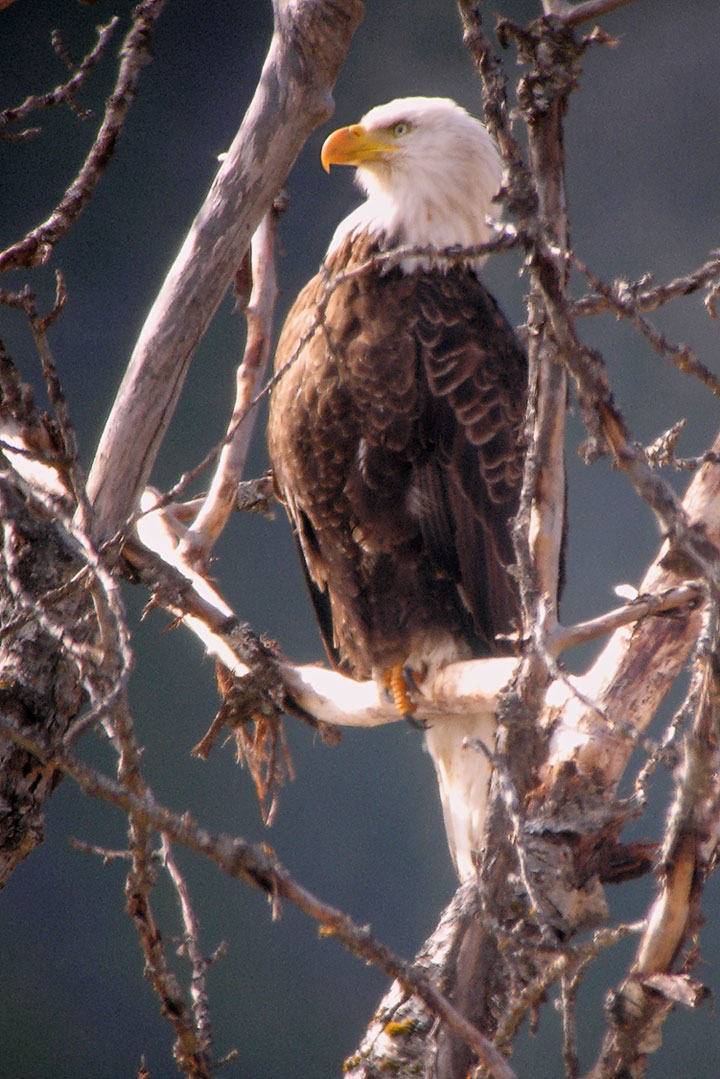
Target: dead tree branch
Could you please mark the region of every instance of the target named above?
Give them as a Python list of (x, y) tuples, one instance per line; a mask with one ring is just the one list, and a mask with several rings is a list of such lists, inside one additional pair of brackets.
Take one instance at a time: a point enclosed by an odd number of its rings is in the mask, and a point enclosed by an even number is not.
[[(485, 1065), (493, 1079), (515, 1079), (514, 1073), (492, 1044), (461, 1015), (420, 969), (405, 963), (383, 944), (375, 940), (368, 928), (358, 926), (345, 914), (322, 901), (296, 882), (265, 846), (252, 846), (241, 839), (223, 834), (212, 834), (191, 820), (189, 814), (178, 815), (157, 803), (150, 789), (141, 781), (135, 760), (127, 760), (123, 780), (114, 780), (104, 775), (67, 750), (46, 747), (30, 735), (0, 719), (0, 730), (4, 737), (33, 755), (42, 766), (57, 769), (70, 776), (87, 795), (100, 798), (123, 810), (146, 832), (151, 828), (214, 862), (229, 875), (261, 889), (275, 902), (285, 899), (322, 924), (323, 936), (331, 936), (358, 957), (377, 966), (401, 984), (406, 991), (419, 997), (431, 1013), (448, 1025), (461, 1039), (466, 1040)], [(129, 901), (138, 899), (137, 879), (131, 875)], [(141, 930), (144, 936), (151, 923), (144, 904), (138, 916), (146, 921)], [(162, 957), (153, 956), (152, 960), (162, 972)], [(126, 737), (125, 720), (121, 718), (121, 741)], [(148, 947), (152, 944), (152, 934), (148, 932)], [(143, 881), (141, 892), (150, 884)]]
[(119, 529), (135, 509), (177, 401), (190, 359), (236, 272), (252, 236), (276, 196), (307, 137), (332, 111), (331, 91), (348, 46), (362, 15), (361, 0), (275, 0), (275, 30), (257, 91), (210, 190), (152, 308), (136, 346), (101, 439), (87, 487), (95, 508), (97, 533), (105, 539)]
[[(620, 735), (622, 714), (645, 726), (680, 668), (698, 632), (697, 603), (670, 620), (652, 618), (614, 634), (637, 666), (614, 670), (609, 650), (583, 680), (550, 682), (552, 635), (530, 635), (531, 650), (499, 710), (500, 730), (485, 859), (478, 872), (483, 916), (464, 923), (454, 914), (450, 965), (442, 973), (455, 988), (455, 1000), (485, 1032), (502, 1026), (504, 1011), (542, 978), (563, 953), (562, 941), (607, 913), (599, 881), (604, 870), (581, 850), (609, 851), (623, 818), (609, 798), (634, 742)], [(562, 119), (582, 50), (564, 28), (601, 11), (599, 4), (564, 10), (560, 21), (542, 20), (523, 30), (505, 23), (500, 27), (505, 40), (514, 39), (530, 71), (521, 81), (517, 96), (528, 127), (538, 212), (525, 188), (525, 168), (508, 168), (507, 207), (519, 215), (534, 289), (530, 313), (541, 363), (543, 341), (550, 370), (560, 360), (575, 379), (592, 436), (607, 442), (637, 491), (651, 505), (674, 553), (679, 543), (681, 558), (662, 552), (664, 571), (681, 568), (702, 592), (717, 569), (717, 554), (707, 541), (720, 539), (717, 527), (718, 470), (708, 463), (693, 482), (683, 505), (652, 471), (632, 442), (611, 394), (600, 358), (581, 345), (572, 322), (568, 300), (562, 160)], [(470, 1062), (464, 1050), (443, 1030), (430, 1038), (421, 1014), (391, 990), (379, 1010), (392, 1009), (399, 1028), (426, 1030), (419, 1042), (409, 1032), (392, 1050), (405, 1066), (444, 1076), (464, 1075)], [(519, 552), (528, 626), (543, 625), (542, 596), (534, 575), (543, 560), (529, 523), (541, 491), (533, 485), (533, 458), (538, 442), (531, 445), (521, 521)], [(461, 4), (466, 37), (474, 48), (484, 75), (490, 116), (513, 166), (518, 147), (508, 132), (504, 102), (474, 6)], [(390, 1051), (366, 1039), (352, 1067), (353, 1079), (370, 1076)], [(644, 581), (642, 593), (685, 586), (680, 574), (660, 572)], [(600, 674), (617, 676), (609, 695), (594, 693)], [(570, 1069), (577, 1068), (570, 1017), (565, 1051)], [(693, 522), (702, 520), (708, 531), (694, 532)], [(572, 1013), (572, 990), (568, 987), (566, 1014)], [(642, 658), (634, 649), (647, 633)], [(548, 491), (558, 478), (548, 470)], [(555, 732), (543, 746), (543, 730)], [(427, 946), (441, 957), (438, 941)], [(507, 811), (510, 804), (522, 808), (522, 814)], [(503, 938), (512, 940), (512, 950), (502, 945)]]
[[(573, 255), (573, 263), (588, 280), (596, 294), (604, 298), (610, 308), (623, 317), (629, 319), (641, 335), (647, 339), (656, 353), (669, 359), (684, 373), (694, 375), (715, 395), (720, 395), (720, 379), (700, 362), (688, 346), (669, 342), (665, 336), (642, 316), (639, 305), (627, 287), (611, 286), (601, 280), (580, 260)], [(685, 295), (700, 287), (699, 283), (709, 279), (706, 275), (712, 267), (714, 277), (718, 271), (718, 261), (714, 260), (688, 279), (683, 279), (684, 289), (677, 280), (662, 290), (653, 290), (653, 302), (657, 307), (671, 295), (674, 287), (679, 295)], [(688, 287), (688, 280), (692, 281), (693, 287)]]
[(628, 4), (633, 0), (585, 0), (579, 3), (572, 4), (564, 0), (544, 0), (544, 8), (547, 14), (558, 17), (566, 26), (573, 27), (587, 21), (590, 21)]
[(116, 86), (107, 103), (104, 117), (92, 147), (78, 175), (48, 219), (33, 230), (25, 237), (0, 254), (0, 272), (16, 268), (43, 265), (48, 261), (56, 244), (67, 234), (87, 204), (111, 159), (128, 111), (136, 95), (141, 70), (150, 56), (150, 44), (155, 26), (166, 0), (143, 0), (135, 10), (133, 25), (122, 47), (120, 67)]
[[(607, 286), (586, 272), (596, 294), (573, 304), (568, 294), (569, 245), (564, 187), (563, 118), (587, 42), (577, 43), (570, 28), (619, 7), (624, 0), (546, 1), (546, 16), (525, 29), (502, 23), (502, 39), (516, 44), (526, 71), (518, 90), (519, 109), (528, 127), (530, 167), (512, 134), (500, 65), (481, 29), (477, 3), (460, 0), (466, 38), (486, 82), (486, 116), (503, 152), (505, 203), (518, 220), (489, 247), (523, 246), (531, 287), (529, 329), (532, 376), (527, 428), (529, 449), (517, 538), (526, 649), (522, 658), (454, 663), (423, 685), (418, 707), (435, 725), (447, 714), (483, 713), (498, 745), (457, 747), (466, 756), (480, 751), (494, 769), (486, 846), (475, 880), (462, 886), (414, 964), (404, 963), (369, 932), (300, 886), (267, 849), (209, 831), (158, 803), (144, 778), (125, 691), (132, 660), (116, 583), (107, 567), (118, 560), (91, 538), (72, 425), (45, 336), (46, 325), (24, 292), (3, 298), (26, 309), (44, 365), (55, 424), (39, 421), (0, 351), (0, 451), (8, 465), (0, 474), (0, 596), (6, 617), (0, 639), (3, 771), (0, 800), (8, 837), (6, 872), (41, 838), (43, 800), (63, 773), (82, 790), (120, 808), (131, 822), (126, 893), (153, 983), (175, 1029), (177, 1061), (188, 1076), (211, 1076), (211, 1028), (197, 924), (169, 843), (181, 844), (268, 895), (276, 912), (283, 897), (320, 923), (322, 931), (395, 980), (345, 1071), (354, 1079), (368, 1079), (381, 1071), (451, 1078), (482, 1068), (498, 1079), (514, 1079), (503, 1053), (552, 985), (560, 985), (567, 1075), (579, 1075), (574, 1002), (581, 976), (598, 953), (630, 931), (643, 932), (636, 959), (613, 999), (608, 1034), (592, 1079), (635, 1074), (657, 1041), (661, 1025), (674, 1002), (696, 1004), (703, 994), (677, 959), (698, 924), (701, 889), (715, 857), (720, 829), (718, 774), (718, 583), (720, 572), (720, 436), (681, 500), (652, 470), (673, 440), (653, 453), (636, 445), (612, 394), (601, 356), (583, 345), (575, 317), (608, 308), (630, 318), (653, 346), (672, 351), (640, 314), (716, 280), (718, 260), (661, 288)], [(180, 388), (189, 358), (239, 264), (246, 243), (310, 129), (330, 112), (330, 89), (361, 11), (358, 0), (277, 0), (275, 34), (256, 98), (143, 331), (96, 460), (91, 488), (104, 538), (132, 517)], [(246, 444), (240, 421), (255, 400), (268, 337), (266, 312), (258, 335), (251, 334), (234, 414), (211, 497), (189, 531), (183, 513), (146, 490), (135, 538), (125, 540), (125, 562), (158, 603), (186, 624), (247, 691), (240, 704), (277, 722), (285, 710), (314, 723), (372, 725), (399, 720), (372, 683), (359, 684), (322, 668), (295, 668), (242, 624), (198, 568), (224, 522)], [(657, 518), (664, 544), (635, 601), (568, 630), (558, 625), (557, 606), (563, 533), (563, 431), (568, 373), (575, 385), (594, 448), (607, 451)], [(686, 703), (638, 780), (639, 789), (667, 749), (678, 755), (685, 718), (691, 717), (660, 867), (659, 893), (645, 925), (598, 931), (581, 946), (572, 937), (607, 917), (602, 886), (632, 854), (618, 840), (630, 806), (616, 802), (616, 785), (660, 701), (696, 644), (695, 676)], [(151, 902), (157, 868), (156, 831), (180, 900), (192, 973), (190, 1006), (170, 969)], [(100, 720), (118, 755), (117, 780), (88, 767), (71, 749), (78, 735)], [(610, 630), (613, 636), (584, 676), (572, 679), (555, 662), (560, 650)], [(50, 230), (34, 249), (18, 247), (12, 265), (42, 262), (61, 233)], [(156, 19), (162, 0), (142, 6)], [(301, 78), (291, 60), (307, 61)]]
[(607, 295), (605, 289), (599, 294), (591, 294), (574, 301), (572, 308), (574, 314), (585, 316), (594, 315), (609, 310), (617, 310), (623, 315), (623, 310), (618, 308), (617, 301), (622, 305), (627, 302), (636, 310), (642, 312), (654, 311), (669, 301), (679, 297), (690, 295), (711, 283), (720, 273), (720, 259), (716, 255), (690, 274), (682, 275), (663, 285), (648, 288), (649, 280), (647, 275), (638, 281), (632, 282), (617, 280), (606, 286), (612, 295)]
[(645, 1057), (659, 1045), (661, 1026), (675, 1003), (696, 1007), (708, 993), (701, 984), (691, 982), (685, 970), (672, 973), (673, 964), (685, 940), (699, 928), (701, 888), (716, 857), (720, 832), (720, 800), (718, 788), (718, 746), (720, 739), (720, 685), (717, 648), (716, 611), (707, 612), (698, 651), (703, 655), (688, 696), (697, 708), (686, 740), (682, 765), (678, 770), (676, 795), (670, 814), (660, 865), (661, 887), (652, 909), (629, 975), (611, 997), (607, 1009), (609, 1028), (598, 1061), (588, 1079), (609, 1079), (644, 1072)]
[[(119, 20), (114, 16), (107, 25), (97, 27), (97, 41), (94, 47), (84, 58), (79, 65), (69, 64), (74, 73), (71, 78), (50, 92), (40, 95), (31, 95), (19, 106), (0, 111), (0, 140), (17, 141), (39, 134), (41, 130), (36, 128), (13, 133), (2, 130), (9, 125), (24, 121), (30, 114), (61, 104), (67, 104), (76, 112), (80, 112), (75, 101), (75, 96), (80, 88), (85, 84), (89, 75), (101, 57)], [(54, 34), (53, 44), (59, 54), (63, 52), (58, 38)]]
[(167, 836), (162, 835), (162, 853), (163, 861), (178, 896), (184, 929), (184, 935), (181, 951), (188, 956), (192, 969), (191, 993), (193, 1003), (194, 1025), (197, 1032), (199, 1047), (203, 1054), (209, 1054), (212, 1044), (212, 1026), (206, 980), (206, 972), (210, 962), (202, 955), (199, 944), (199, 924), (193, 908), (188, 888), (176, 862)]
[(251, 248), (252, 292), (245, 308), (248, 331), (247, 341), (243, 360), (237, 371), (235, 404), (227, 434), (208, 493), (193, 523), (180, 542), (179, 555), (198, 565), (205, 563), (212, 546), (222, 531), (237, 500), (238, 484), (242, 477), (256, 414), (252, 406), (264, 378), (270, 354), (273, 314), (277, 291), (274, 254), (274, 238), (278, 211), (274, 206), (266, 214), (253, 237)]

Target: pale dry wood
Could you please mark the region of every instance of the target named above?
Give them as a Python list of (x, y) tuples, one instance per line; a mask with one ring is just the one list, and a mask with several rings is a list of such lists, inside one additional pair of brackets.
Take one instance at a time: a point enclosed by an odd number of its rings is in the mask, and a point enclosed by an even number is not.
[(0, 449), (13, 470), (31, 487), (56, 500), (69, 500), (70, 492), (57, 466), (51, 463), (53, 451), (47, 442), (43, 452), (38, 446), (32, 447), (28, 444), (27, 433), (17, 421), (3, 409), (0, 409)]
[(542, 350), (538, 374), (538, 390), (534, 440), (539, 466), (534, 478), (528, 535), (530, 559), (535, 569), (538, 596), (529, 625), (533, 634), (541, 641), (551, 638), (558, 628), (559, 569), (564, 533), (565, 505), (565, 482), (564, 441), (567, 392), (567, 376), (563, 367), (555, 362), (548, 350)]
[(104, 538), (114, 533), (134, 511), (175, 407), (193, 353), (226, 292), (254, 232), (278, 192), (311, 130), (332, 113), (331, 89), (363, 10), (359, 0), (274, 0), (275, 30), (256, 93), (206, 198), (146, 320), (102, 436), (87, 487), (97, 515), (97, 534)]
[[(184, 594), (185, 612), (177, 608), (173, 611), (202, 644), (207, 653), (241, 678), (250, 674), (249, 668), (234, 652), (224, 632), (229, 620), (235, 620), (235, 614), (216, 589), (184, 556), (179, 542), (185, 531), (180, 523), (173, 519), (172, 508), (153, 509), (160, 502), (158, 493), (148, 488), (141, 499), (142, 514), (135, 527), (142, 545), (159, 555), (167, 565), (179, 570), (190, 586)], [(346, 726), (372, 727), (402, 720), (395, 706), (373, 681), (359, 682), (321, 666), (296, 666), (279, 660), (278, 671), (292, 700), (306, 712), (324, 722)], [(466, 661), (449, 665), (422, 684), (416, 698), (419, 711), (437, 723), (450, 711), (459, 717), (483, 711), (492, 716), (498, 693), (513, 674), (517, 660), (508, 658)], [(125, 552), (133, 564), (140, 564), (141, 553), (129, 546)]]
[(607, 635), (621, 627), (636, 623), (651, 615), (656, 615), (673, 610), (682, 608), (697, 602), (702, 592), (700, 584), (696, 582), (689, 582), (655, 594), (640, 593), (626, 604), (596, 617), (570, 626), (558, 625), (554, 633), (547, 638), (547, 645), (550, 655), (555, 656), (566, 650)]
[[(558, 362), (557, 345), (550, 332), (543, 300), (542, 265), (536, 257), (530, 257), (532, 290), (529, 305), (530, 356), (536, 372), (532, 414), (533, 427), (526, 470), (526, 487), (529, 475), (533, 481), (529, 494), (531, 498), (527, 528), (529, 567), (524, 567), (526, 576), (534, 579), (536, 594), (523, 586), (524, 628), (526, 637), (535, 637), (542, 650), (545, 637), (557, 628), (561, 553), (564, 539), (566, 487), (564, 438), (568, 388), (568, 376), (564, 365)], [(555, 99), (550, 108), (528, 125), (530, 165), (534, 179), (537, 204), (533, 227), (548, 246), (553, 267), (559, 281), (567, 281), (568, 247), (568, 224), (564, 174), (565, 166), (562, 131), (566, 94)], [(542, 76), (544, 63), (550, 67), (550, 59), (538, 50), (536, 62)]]
[[(638, 731), (644, 730), (682, 667), (699, 632), (701, 616), (699, 609), (689, 609), (682, 617), (652, 618), (619, 629), (612, 635), (594, 664), (582, 677), (572, 680), (578, 695), (565, 684), (556, 683), (548, 694), (546, 721), (562, 720), (556, 726), (547, 763), (547, 770), (561, 769), (563, 762), (573, 759), (582, 774), (591, 774), (599, 765), (607, 783), (614, 786), (622, 773), (632, 747), (630, 743), (614, 736), (613, 729), (620, 730), (627, 721)], [(698, 472), (688, 487), (682, 506), (689, 524), (702, 524), (706, 538), (720, 548), (720, 466), (708, 462)], [(684, 585), (682, 577), (662, 564), (669, 548), (664, 543), (640, 586), (640, 593), (659, 594)], [(720, 450), (719, 436), (712, 447), (715, 452)], [(587, 707), (586, 700), (594, 702), (597, 710)]]
[(693, 879), (696, 869), (696, 857), (694, 837), (686, 835), (660, 892), (652, 906), (645, 931), (631, 972), (632, 976), (641, 976), (666, 971), (670, 966), (684, 935), (688, 920)]
[(257, 413), (252, 408), (253, 401), (265, 375), (270, 354), (274, 306), (277, 295), (274, 249), (276, 215), (274, 208), (266, 213), (251, 242), (252, 293), (245, 310), (247, 325), (247, 340), (243, 359), (237, 371), (235, 403), (227, 435), (207, 494), (195, 519), (180, 543), (180, 554), (193, 564), (201, 566), (205, 563), (212, 547), (221, 533), (237, 501), (238, 484), (242, 477)]
[(705, 880), (716, 858), (720, 833), (720, 781), (718, 767), (718, 734), (720, 730), (720, 670), (718, 660), (717, 603), (707, 602), (690, 687), (682, 711), (694, 711), (693, 721), (682, 746), (682, 761), (676, 772), (676, 793), (669, 815), (659, 862), (660, 890), (651, 909), (631, 970), (613, 996), (612, 1017), (592, 1079), (626, 1076), (632, 1066), (639, 1075), (644, 1056), (660, 1045), (662, 1024), (675, 1002), (695, 1008), (708, 993), (701, 984), (689, 982), (686, 963), (681, 973), (672, 973), (677, 956), (690, 935), (696, 933), (702, 921), (699, 902)]
[[(188, 629), (196, 635), (203, 645), (208, 655), (220, 662), (237, 677), (243, 677), (249, 673), (249, 668), (234, 653), (222, 634), (222, 626), (230, 619), (234, 619), (233, 611), (207, 579), (182, 557), (178, 549), (179, 538), (185, 531), (166, 509), (153, 510), (160, 500), (159, 493), (149, 488), (143, 494), (140, 505), (141, 515), (136, 524), (136, 532), (142, 544), (150, 550), (160, 555), (166, 564), (179, 570), (191, 585), (192, 595), (187, 594), (190, 611), (181, 614), (182, 620)], [(126, 556), (137, 565), (138, 556), (129, 548)]]
[(580, 3), (572, 4), (564, 0), (543, 0), (543, 9), (546, 14), (558, 17), (566, 26), (576, 26), (583, 22), (593, 20), (618, 8), (633, 2), (633, 0), (586, 0)]

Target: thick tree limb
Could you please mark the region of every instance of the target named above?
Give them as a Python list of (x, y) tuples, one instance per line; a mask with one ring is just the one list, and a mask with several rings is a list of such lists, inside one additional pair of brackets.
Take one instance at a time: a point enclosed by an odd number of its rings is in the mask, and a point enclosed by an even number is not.
[(362, 0), (275, 0), (275, 31), (256, 94), (197, 217), (146, 320), (101, 439), (87, 487), (96, 512), (98, 533), (103, 539), (114, 533), (134, 511), (176, 404), (192, 356), (242, 260), (251, 237), (275, 197), (310, 132), (330, 115), (332, 108), (331, 90), (348, 46), (362, 15)]
[[(615, 738), (611, 731), (621, 731), (625, 722), (630, 721), (639, 732), (648, 724), (684, 663), (698, 635), (702, 614), (696, 607), (688, 609), (683, 617), (650, 618), (616, 631), (588, 672), (572, 682), (584, 699), (575, 696), (567, 686), (555, 685), (549, 698), (547, 720), (563, 716), (551, 742), (547, 769), (560, 771), (570, 758), (582, 774), (590, 775), (600, 763), (606, 783), (615, 784), (623, 772), (632, 745)], [(703, 538), (720, 549), (720, 466), (708, 463), (694, 476), (680, 507), (688, 527), (702, 526)], [(641, 584), (639, 591), (658, 594), (682, 584), (682, 578), (668, 557), (668, 545), (664, 544)], [(720, 452), (719, 435), (713, 448)], [(593, 701), (595, 707), (588, 709), (585, 700)], [(577, 743), (575, 751), (570, 748), (573, 741)]]
[[(645, 1056), (659, 1044), (660, 1028), (674, 1002), (695, 1006), (708, 994), (700, 985), (693, 986), (683, 974), (668, 974), (684, 940), (700, 926), (699, 898), (711, 861), (715, 859), (720, 838), (720, 801), (718, 783), (718, 750), (720, 730), (720, 687), (717, 648), (717, 631), (704, 634), (703, 662), (696, 670), (688, 697), (696, 706), (695, 717), (685, 745), (684, 759), (678, 773), (676, 797), (672, 808), (660, 863), (661, 887), (652, 909), (629, 975), (611, 998), (609, 1029), (598, 1061), (589, 1079), (606, 1079), (643, 1073)], [(717, 615), (706, 613), (705, 622), (713, 624)]]

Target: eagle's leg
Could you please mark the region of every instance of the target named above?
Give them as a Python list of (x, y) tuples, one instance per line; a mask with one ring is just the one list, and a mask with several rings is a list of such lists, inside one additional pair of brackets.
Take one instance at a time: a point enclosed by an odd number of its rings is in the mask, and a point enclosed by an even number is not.
[[(415, 706), (409, 695), (409, 691), (417, 689), (415, 673), (412, 669), (402, 663), (398, 663), (383, 671), (382, 681), (385, 688), (403, 719), (416, 729), (425, 730), (428, 726), (426, 721), (415, 716)], [(423, 678), (425, 672), (423, 671), (419, 677)]]

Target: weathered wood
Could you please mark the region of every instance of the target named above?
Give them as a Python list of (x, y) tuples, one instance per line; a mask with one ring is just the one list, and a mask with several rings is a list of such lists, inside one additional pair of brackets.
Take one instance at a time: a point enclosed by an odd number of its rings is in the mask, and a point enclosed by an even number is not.
[[(352, 35), (362, 16), (362, 0), (275, 0), (275, 32), (256, 95), (205, 202), (145, 325), (101, 442), (89, 484), (98, 511), (98, 535), (105, 537), (115, 531), (134, 509), (177, 400), (189, 359), (227, 288), (253, 232), (285, 178), (309, 132), (332, 111), (330, 92)], [(37, 621), (27, 620), (18, 633), (0, 638), (3, 704), (8, 714), (36, 731), (43, 743), (64, 735), (83, 698), (79, 677), (61, 641), (44, 632)], [(5, 628), (26, 616), (26, 600), (39, 603), (43, 595), (59, 586), (82, 565), (42, 506), (27, 498), (11, 473), (2, 478), (6, 547), (0, 572), (0, 617)], [(56, 780), (53, 768), (43, 768), (31, 755), (1, 742), (2, 787), (0, 793), (3, 820), (0, 883), (42, 838), (42, 807)], [(87, 634), (98, 633), (88, 593), (57, 610), (57, 618), (76, 628), (88, 614)], [(25, 599), (20, 601), (8, 584), (13, 575), (7, 559), (13, 556), (22, 570)], [(3, 422), (15, 423), (9, 412)]]
[[(2, 542), (0, 548), (0, 624), (4, 631), (0, 636), (0, 709), (6, 721), (33, 734), (45, 745), (63, 737), (82, 704), (83, 696), (73, 664), (57, 641), (33, 615), (33, 603), (40, 604), (47, 594), (69, 580), (82, 564), (66, 543), (51, 518), (31, 507), (7, 476), (0, 475), (0, 510)], [(60, 778), (53, 765), (43, 765), (35, 756), (0, 738), (0, 888), (4, 885), (13, 870), (43, 839), (44, 802)], [(92, 604), (88, 593), (71, 595), (57, 612), (61, 619), (66, 611), (69, 622), (80, 627)]]
[[(689, 604), (682, 617), (675, 611), (671, 617), (652, 617), (616, 630), (587, 674), (566, 683), (556, 683), (548, 698), (545, 720), (550, 726), (562, 713), (562, 723), (556, 727), (549, 749), (546, 775), (560, 769), (572, 758), (579, 772), (589, 775), (600, 767), (605, 782), (614, 788), (626, 765), (633, 743), (619, 733), (626, 722), (641, 733), (651, 720), (685, 662), (699, 631), (700, 614), (696, 604)], [(691, 481), (682, 504), (688, 523), (701, 525), (706, 539), (720, 549), (720, 465), (706, 462)], [(663, 564), (669, 548), (665, 542), (641, 583), (640, 592), (660, 592), (683, 583), (683, 575)], [(720, 452), (719, 435), (712, 447), (713, 454)]]
[(255, 231), (282, 186), (309, 133), (332, 113), (331, 89), (363, 11), (362, 0), (275, 0), (275, 30), (255, 96), (143, 327), (102, 436), (88, 482), (88, 491), (95, 508), (97, 536), (104, 538), (114, 533), (134, 511), (179, 397), (190, 360), (228, 288)]

